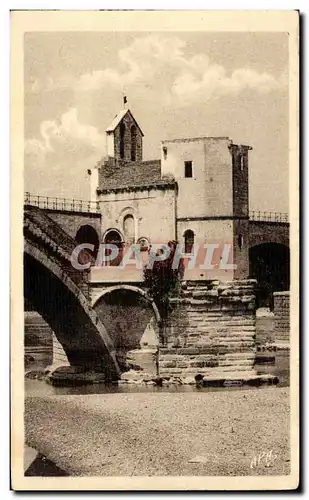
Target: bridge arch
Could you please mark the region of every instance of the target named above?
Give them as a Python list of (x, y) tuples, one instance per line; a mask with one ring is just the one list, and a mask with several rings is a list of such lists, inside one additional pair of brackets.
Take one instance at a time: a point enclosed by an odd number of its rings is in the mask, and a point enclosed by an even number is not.
[(108, 288), (102, 291), (96, 296), (95, 297), (92, 302), (93, 306), (105, 295), (113, 292), (117, 290), (126, 290), (134, 292), (141, 295), (141, 296), (145, 298), (145, 300), (149, 302), (149, 303), (153, 309), (154, 314), (157, 321), (160, 322), (160, 314), (156, 305), (153, 299), (150, 298), (146, 291), (136, 286), (123, 284), (124, 285), (115, 285)]
[(289, 247), (280, 243), (266, 242), (255, 245), (249, 249), (249, 269), (250, 277), (256, 279), (258, 283), (257, 299), (258, 303), (258, 307), (264, 306), (268, 306), (272, 307), (272, 294), (276, 291), (284, 291), (289, 290), (290, 284), (290, 254)]
[(160, 315), (156, 305), (143, 289), (135, 286), (123, 284), (112, 286), (104, 290), (97, 296), (93, 299), (93, 307), (105, 326), (112, 341), (115, 346), (118, 362), (121, 368), (126, 366), (126, 355), (128, 351), (139, 348), (144, 345), (155, 347), (159, 344), (159, 335)]
[(71, 365), (103, 372), (111, 379), (118, 378), (120, 371), (117, 363), (114, 345), (106, 329), (91, 306), (82, 289), (69, 275), (55, 258), (52, 258), (36, 245), (26, 239), (24, 246), (24, 294), (25, 300), (29, 301), (35, 309), (51, 327), (64, 350)]
[(95, 259), (97, 255), (100, 243), (98, 234), (94, 227), (88, 224), (83, 224), (85, 225), (80, 226), (76, 233), (75, 238), (75, 239), (78, 244), (87, 243), (94, 245), (94, 249), (91, 253)]

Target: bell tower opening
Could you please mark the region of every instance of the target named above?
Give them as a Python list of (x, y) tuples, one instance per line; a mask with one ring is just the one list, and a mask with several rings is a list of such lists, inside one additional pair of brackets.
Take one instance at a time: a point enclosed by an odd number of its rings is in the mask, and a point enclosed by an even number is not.
[(119, 150), (120, 158), (123, 159), (124, 159), (125, 147), (125, 130), (126, 128), (124, 123), (123, 120), (120, 124), (120, 133)]

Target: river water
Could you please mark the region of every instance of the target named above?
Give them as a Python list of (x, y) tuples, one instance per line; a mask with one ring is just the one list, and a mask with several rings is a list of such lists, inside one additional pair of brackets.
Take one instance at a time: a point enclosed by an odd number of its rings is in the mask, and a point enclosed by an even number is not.
[[(202, 388), (191, 385), (173, 385), (160, 387), (156, 386), (129, 384), (105, 384), (103, 383), (71, 387), (54, 387), (41, 380), (25, 378), (25, 396), (73, 395), (120, 393), (127, 393), (148, 392), (154, 393), (197, 392), (204, 392), (229, 390), (260, 389), (267, 386), (266, 384), (259, 387), (254, 387), (245, 385), (232, 387), (206, 387)], [(278, 353), (263, 353), (269, 356), (275, 356), (275, 363), (258, 364), (255, 367), (257, 374), (269, 374), (279, 377), (279, 382), (276, 387), (289, 386), (289, 355), (288, 351), (281, 351)], [(41, 368), (36, 365), (36, 369)]]

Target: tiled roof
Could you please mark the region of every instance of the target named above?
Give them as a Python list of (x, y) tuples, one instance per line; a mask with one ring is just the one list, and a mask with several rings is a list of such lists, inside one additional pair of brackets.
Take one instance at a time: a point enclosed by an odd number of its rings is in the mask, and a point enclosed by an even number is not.
[(106, 194), (110, 192), (114, 192), (121, 191), (123, 192), (128, 191), (139, 191), (151, 189), (153, 188), (158, 189), (170, 189), (177, 190), (177, 183), (173, 180), (162, 179), (155, 182), (138, 184), (124, 185), (119, 185), (114, 187), (102, 188), (97, 189), (97, 194)]
[(113, 189), (125, 186), (135, 186), (155, 184), (162, 182), (161, 173), (161, 160), (151, 160), (151, 161), (114, 163), (109, 164), (107, 161), (100, 166), (99, 175), (99, 190)]
[(139, 129), (142, 135), (144, 135), (143, 133), (131, 112), (129, 109), (123, 109), (115, 116), (112, 122), (106, 130), (107, 133), (113, 132), (116, 128), (120, 122), (125, 116), (128, 112), (130, 114), (136, 125)]
[(112, 122), (106, 130), (106, 132), (113, 132), (118, 125), (122, 119), (127, 113), (128, 111), (127, 109), (123, 109), (115, 116)]

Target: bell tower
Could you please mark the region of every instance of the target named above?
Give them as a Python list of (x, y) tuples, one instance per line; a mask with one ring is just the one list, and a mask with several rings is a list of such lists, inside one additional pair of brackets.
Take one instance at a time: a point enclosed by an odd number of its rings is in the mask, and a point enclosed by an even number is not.
[(142, 152), (143, 144), (143, 132), (129, 109), (124, 109), (115, 116), (113, 121), (106, 130), (107, 156), (111, 157), (120, 162), (138, 162), (142, 161), (143, 151)]

